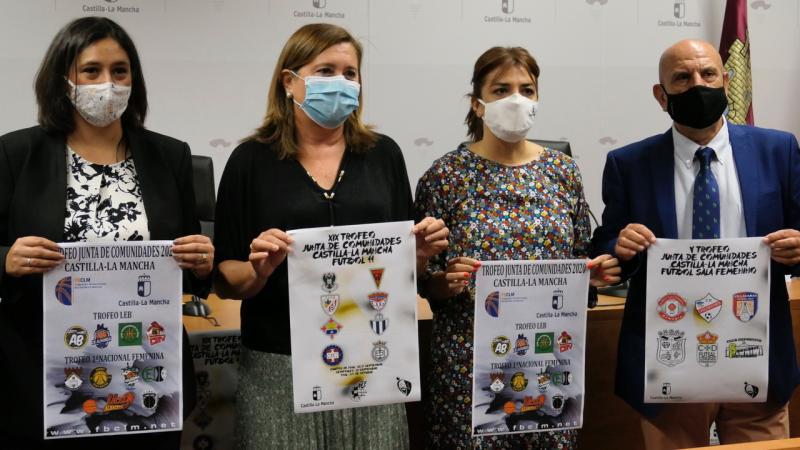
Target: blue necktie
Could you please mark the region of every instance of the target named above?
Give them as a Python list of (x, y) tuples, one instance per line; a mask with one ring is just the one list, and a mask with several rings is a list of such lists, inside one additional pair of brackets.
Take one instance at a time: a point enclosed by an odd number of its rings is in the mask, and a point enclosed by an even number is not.
[(700, 161), (700, 169), (695, 179), (692, 224), (692, 239), (718, 239), (720, 235), (720, 216), (719, 187), (710, 166), (712, 160), (715, 156), (714, 150), (707, 147), (698, 149), (695, 153), (695, 158)]

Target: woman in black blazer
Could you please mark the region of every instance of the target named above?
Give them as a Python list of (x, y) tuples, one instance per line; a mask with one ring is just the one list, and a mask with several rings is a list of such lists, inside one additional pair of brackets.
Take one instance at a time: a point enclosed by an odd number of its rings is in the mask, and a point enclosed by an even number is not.
[[(0, 138), (0, 411), (0, 449), (32, 448), (179, 448), (180, 432), (172, 432), (43, 441), (42, 352), (42, 294), (41, 275), (59, 264), (63, 259), (56, 242), (104, 240), (174, 240), (173, 253), (184, 271), (184, 290), (202, 295), (209, 293), (214, 248), (208, 238), (199, 234), (200, 226), (196, 218), (189, 147), (184, 143), (143, 128), (147, 107), (146, 90), (137, 52), (128, 34), (112, 20), (88, 16), (70, 22), (54, 38), (38, 72), (35, 89), (39, 108), (39, 126), (12, 132)], [(184, 331), (184, 417), (195, 404), (195, 382), (188, 342)]]

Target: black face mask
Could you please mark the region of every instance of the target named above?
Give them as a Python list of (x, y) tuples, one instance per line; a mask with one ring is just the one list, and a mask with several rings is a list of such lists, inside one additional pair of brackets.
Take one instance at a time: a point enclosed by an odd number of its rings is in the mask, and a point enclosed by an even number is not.
[(724, 87), (714, 88), (696, 85), (681, 94), (668, 94), (662, 84), (662, 88), (667, 96), (667, 111), (672, 119), (679, 124), (696, 129), (702, 129), (710, 126), (720, 119), (728, 104)]

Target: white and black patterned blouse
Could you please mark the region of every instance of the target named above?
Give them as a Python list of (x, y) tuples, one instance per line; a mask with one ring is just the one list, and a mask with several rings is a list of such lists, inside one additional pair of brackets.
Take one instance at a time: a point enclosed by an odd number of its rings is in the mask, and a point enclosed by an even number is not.
[(149, 233), (147, 219), (133, 159), (129, 156), (123, 161), (110, 165), (103, 165), (90, 163), (67, 146), (67, 187), (64, 241), (68, 242), (91, 241), (96, 240), (117, 241), (126, 240), (130, 241), (149, 240)]

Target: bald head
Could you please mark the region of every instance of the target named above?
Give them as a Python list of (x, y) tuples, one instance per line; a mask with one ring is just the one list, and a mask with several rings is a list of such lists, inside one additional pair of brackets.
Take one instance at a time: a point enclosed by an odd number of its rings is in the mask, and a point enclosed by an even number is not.
[(698, 65), (703, 66), (713, 66), (721, 75), (723, 71), (723, 66), (721, 58), (718, 52), (713, 45), (706, 41), (688, 39), (677, 42), (662, 53), (659, 64), (659, 82), (666, 85), (671, 76), (676, 69), (682, 69), (699, 68)]

